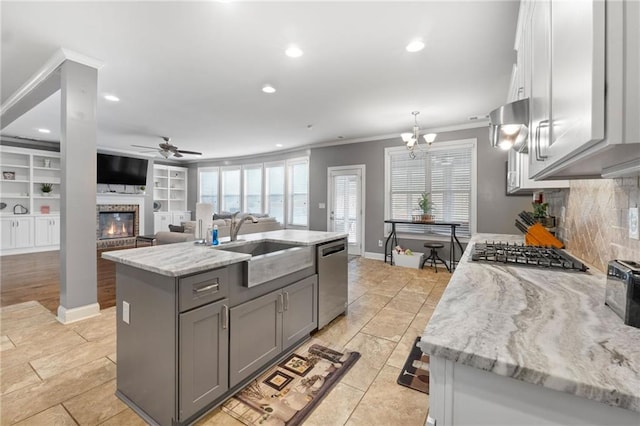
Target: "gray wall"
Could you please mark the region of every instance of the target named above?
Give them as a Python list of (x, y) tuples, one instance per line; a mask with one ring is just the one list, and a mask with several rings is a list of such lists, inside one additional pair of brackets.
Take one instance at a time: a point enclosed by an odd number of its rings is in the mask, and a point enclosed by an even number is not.
[[(378, 247), (378, 240), (384, 240), (384, 148), (402, 145), (401, 138), (390, 139), (311, 149), (310, 160), (310, 230), (326, 230), (327, 222), (327, 209), (319, 209), (319, 203), (327, 203), (327, 167), (366, 164), (365, 252), (383, 253), (383, 249)], [(515, 197), (505, 195), (507, 153), (490, 147), (487, 127), (478, 128), (438, 133), (438, 142), (475, 138), (477, 139), (478, 184), (477, 189), (478, 201), (477, 220), (477, 232), (518, 234), (514, 224), (515, 215), (520, 211), (530, 209), (531, 196)], [(420, 252), (424, 251), (422, 245), (423, 241), (411, 240), (403, 240), (402, 245)], [(447, 258), (448, 244), (441, 252), (442, 257)]]

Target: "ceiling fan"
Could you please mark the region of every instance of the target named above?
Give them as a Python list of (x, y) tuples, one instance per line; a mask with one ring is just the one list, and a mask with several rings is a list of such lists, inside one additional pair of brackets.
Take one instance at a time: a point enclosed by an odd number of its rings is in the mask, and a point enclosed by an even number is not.
[(145, 148), (150, 150), (157, 151), (165, 158), (172, 156), (179, 158), (183, 157), (183, 154), (200, 156), (202, 153), (194, 151), (182, 150), (178, 149), (178, 147), (170, 143), (171, 139), (172, 138), (163, 136), (162, 138), (164, 142), (158, 144), (159, 148), (137, 145), (132, 145), (130, 146), (141, 148)]

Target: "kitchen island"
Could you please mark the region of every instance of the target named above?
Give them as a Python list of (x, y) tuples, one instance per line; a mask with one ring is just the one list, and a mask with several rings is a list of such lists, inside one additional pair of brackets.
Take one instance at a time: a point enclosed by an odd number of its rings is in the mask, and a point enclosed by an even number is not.
[(323, 247), (332, 246), (332, 263), (344, 271), (344, 305), (331, 311), (335, 315), (346, 311), (346, 235), (341, 233), (291, 230), (281, 230), (242, 236), (242, 240), (225, 243), (218, 247), (203, 246), (188, 242), (102, 253), (104, 258), (116, 262), (117, 342), (117, 395), (149, 423), (164, 425), (189, 424), (225, 400), (265, 370), (285, 357), (308, 338), (310, 332), (318, 328), (318, 310), (322, 308), (318, 285), (318, 266)]
[(448, 425), (484, 424), (491, 425), (640, 425), (640, 329), (627, 326), (605, 303), (605, 274), (593, 270), (584, 273), (471, 261), (469, 252), (474, 243), (487, 241), (522, 242), (522, 236), (479, 234), (472, 239), (422, 336), (420, 347), (430, 358), (430, 412), (427, 424)]

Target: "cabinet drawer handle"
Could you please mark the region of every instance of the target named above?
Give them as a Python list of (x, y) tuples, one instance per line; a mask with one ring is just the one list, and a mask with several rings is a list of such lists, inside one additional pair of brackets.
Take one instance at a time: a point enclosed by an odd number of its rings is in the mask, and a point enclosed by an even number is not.
[(228, 325), (229, 315), (229, 309), (227, 305), (223, 305), (222, 325), (222, 329), (227, 329)]
[(279, 294), (277, 303), (278, 305), (277, 309), (278, 313), (282, 313), (283, 311), (283, 306), (284, 302), (283, 299), (283, 295), (281, 294)]
[(219, 287), (219, 284), (217, 283), (199, 288), (196, 289), (195, 287), (193, 290), (194, 294), (198, 294), (212, 290), (213, 290), (217, 291)]
[(549, 120), (541, 120), (536, 127), (535, 138), (535, 150), (536, 160), (539, 161), (543, 161), (549, 156), (543, 155), (541, 154), (540, 131), (541, 128), (544, 128), (549, 127)]
[(288, 292), (284, 292), (284, 307), (283, 307), (285, 311), (289, 309), (289, 294)]

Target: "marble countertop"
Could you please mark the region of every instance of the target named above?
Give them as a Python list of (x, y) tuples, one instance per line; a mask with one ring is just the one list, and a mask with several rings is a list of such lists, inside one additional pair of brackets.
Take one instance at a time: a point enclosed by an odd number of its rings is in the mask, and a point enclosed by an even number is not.
[(608, 307), (604, 305), (605, 285), (605, 274), (593, 269), (585, 273), (560, 271), (520, 266), (509, 266), (470, 261), (469, 252), (473, 243), (487, 241), (522, 242), (523, 236), (480, 234), (473, 237), (423, 334), (420, 346), (425, 353), (505, 376), (619, 407), (640, 412), (640, 329), (628, 326)]
[[(163, 275), (176, 277), (201, 272), (252, 259), (251, 255), (220, 250), (210, 246), (197, 245), (192, 242), (179, 243), (112, 251), (102, 253), (102, 258)], [(287, 243), (304, 246), (314, 245), (346, 237), (345, 233), (297, 230), (280, 230), (269, 232), (241, 235), (238, 242), (228, 243), (229, 246), (262, 241)], [(227, 242), (229, 238), (222, 238), (221, 242)]]

